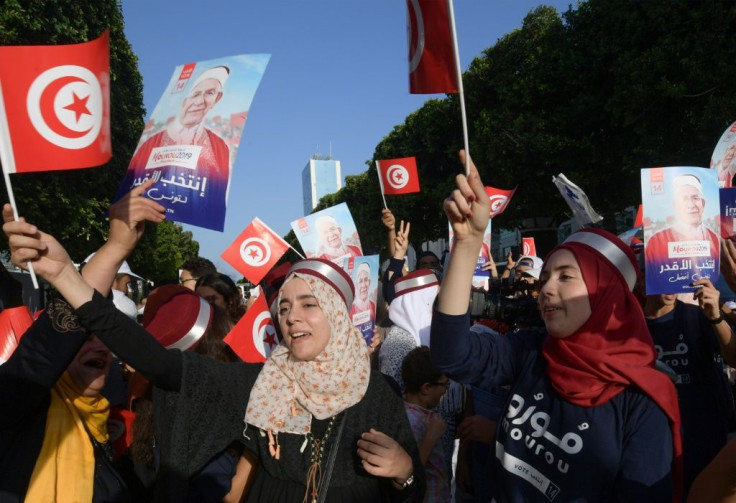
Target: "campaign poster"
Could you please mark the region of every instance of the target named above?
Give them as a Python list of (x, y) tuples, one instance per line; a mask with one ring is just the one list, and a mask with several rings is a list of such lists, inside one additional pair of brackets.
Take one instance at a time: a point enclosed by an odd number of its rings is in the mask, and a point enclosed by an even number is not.
[(372, 256), (352, 257), (344, 260), (344, 268), (352, 278), (355, 289), (355, 294), (352, 306), (349, 311), (349, 316), (353, 325), (358, 328), (367, 344), (371, 343), (376, 320), (376, 310), (378, 290), (379, 260), (379, 255), (370, 255)]
[(736, 187), (731, 187), (729, 188), (720, 188), (719, 193), (720, 199), (721, 237), (725, 239), (733, 239), (736, 234)]
[(715, 170), (693, 167), (643, 168), (641, 175), (644, 241), (646, 266), (646, 294), (675, 294), (694, 291), (693, 282), (707, 277), (715, 284), (719, 274), (720, 236), (720, 209), (717, 174)]
[(167, 219), (218, 231), (223, 230), (232, 169), (251, 103), (270, 57), (266, 54), (232, 56), (177, 66), (169, 83), (145, 126), (143, 133), (115, 199), (119, 199), (133, 188), (149, 179), (155, 180), (155, 184), (146, 191), (145, 195), (165, 206)]
[(291, 226), (307, 258), (322, 258), (331, 261), (343, 268), (345, 259), (363, 256), (362, 250), (356, 226), (346, 203), (341, 203), (291, 222)]
[(710, 167), (717, 172), (719, 187), (724, 188), (729, 188), (733, 186), (733, 178), (736, 173), (736, 122), (733, 122), (724, 132), (715, 147), (711, 157)]
[[(487, 263), (490, 259), (491, 248), (492, 220), (489, 220), (484, 233), (484, 240), (478, 255), (475, 269), (472, 281), (472, 287), (475, 289), (482, 289), (488, 291), (489, 287), (490, 270), (482, 270), (483, 265)], [(449, 250), (451, 253), (454, 243), (454, 233), (451, 225), (448, 221), (449, 237)]]

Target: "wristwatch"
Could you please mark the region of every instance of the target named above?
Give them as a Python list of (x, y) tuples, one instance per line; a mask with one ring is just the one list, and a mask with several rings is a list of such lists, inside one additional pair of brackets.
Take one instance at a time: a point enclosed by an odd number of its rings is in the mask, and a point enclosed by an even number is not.
[(716, 325), (724, 321), (724, 314), (722, 310), (719, 310), (719, 316), (715, 319), (709, 319), (710, 323), (714, 325)]
[(413, 482), (414, 481), (414, 477), (413, 473), (401, 484), (397, 483), (396, 481), (392, 479), (392, 482), (395, 488), (399, 490), (403, 490), (410, 486)]

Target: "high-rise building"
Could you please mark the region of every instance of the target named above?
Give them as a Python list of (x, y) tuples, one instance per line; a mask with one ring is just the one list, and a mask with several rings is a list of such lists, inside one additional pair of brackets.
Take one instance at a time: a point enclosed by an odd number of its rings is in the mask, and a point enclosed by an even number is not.
[(321, 197), (339, 190), (342, 186), (341, 169), (339, 160), (327, 159), (321, 159), (316, 156), (309, 160), (302, 172), (303, 193), (304, 215), (311, 213), (318, 203)]

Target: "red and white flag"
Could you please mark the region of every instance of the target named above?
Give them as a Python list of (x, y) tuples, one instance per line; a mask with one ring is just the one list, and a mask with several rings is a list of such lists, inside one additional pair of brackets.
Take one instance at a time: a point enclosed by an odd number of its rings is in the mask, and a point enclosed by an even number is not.
[(636, 216), (633, 225), (633, 227), (638, 227), (643, 225), (643, 209), (642, 204), (639, 204)]
[(109, 161), (112, 155), (110, 135), (109, 64), (108, 31), (97, 39), (82, 44), (47, 46), (0, 46), (0, 151), (3, 161), (3, 169), (8, 173), (74, 169), (102, 165)]
[(20, 340), (28, 328), (32, 325), (33, 321), (32, 315), (26, 306), (11, 308), (7, 308), (0, 311), (0, 365), (7, 361), (17, 347)]
[(457, 74), (455, 62), (453, 41), (447, 4), (446, 0), (407, 0), (407, 31), (408, 37), (410, 93), (415, 94), (448, 93), (458, 93)]
[(408, 157), (386, 160), (377, 160), (376, 165), (378, 170), (383, 194), (390, 195), (406, 194), (420, 192), (417, 166), (415, 157)]
[(537, 254), (536, 250), (535, 241), (533, 237), (523, 237), (522, 240), (522, 256), (536, 256)]
[(263, 222), (256, 217), (226, 250), (221, 254), (222, 258), (251, 282), (255, 284), (259, 283), (263, 278), (285, 253), (289, 247), (287, 243)]
[(265, 295), (259, 287), (259, 293), (256, 300), (248, 309), (246, 313), (238, 322), (223, 340), (244, 362), (255, 363), (265, 362), (273, 349), (279, 344), (275, 328), (265, 299)]
[(489, 186), (485, 186), (485, 190), (490, 200), (490, 219), (502, 213), (506, 208), (515, 192), (516, 188), (510, 190), (500, 189)]

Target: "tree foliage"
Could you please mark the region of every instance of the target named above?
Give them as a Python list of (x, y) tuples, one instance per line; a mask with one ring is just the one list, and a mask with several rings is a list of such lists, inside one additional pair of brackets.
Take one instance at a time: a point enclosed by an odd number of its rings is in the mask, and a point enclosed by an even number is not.
[[(3, 0), (0, 12), (0, 45), (45, 45), (78, 43), (96, 38), (107, 28), (110, 32), (110, 65), (111, 133), (114, 156), (108, 164), (98, 168), (69, 171), (19, 174), (11, 176), (19, 212), (42, 229), (55, 235), (64, 245), (75, 260), (80, 261), (104, 242), (108, 227), (105, 214), (124, 174), (141, 134), (145, 112), (142, 96), (142, 79), (137, 67), (137, 59), (124, 34), (124, 22), (119, 2), (112, 0), (81, 2), (74, 0)], [(150, 228), (144, 242), (130, 259), (136, 266), (135, 271), (143, 276), (157, 280), (175, 278), (180, 263), (174, 264), (171, 259), (179, 254), (155, 255), (157, 249), (168, 249), (186, 243), (185, 250), (198, 249), (198, 244), (191, 241), (191, 233), (182, 233), (180, 226), (166, 225), (153, 232)], [(0, 201), (7, 201), (5, 183), (0, 181)], [(154, 263), (153, 256), (162, 260)]]
[[(640, 201), (639, 169), (654, 166), (683, 165), (709, 166), (710, 154), (723, 130), (736, 118), (736, 97), (729, 84), (735, 80), (731, 35), (736, 29), (736, 5), (733, 1), (691, 2), (684, 0), (588, 0), (560, 15), (553, 7), (537, 7), (525, 17), (522, 27), (506, 35), (474, 60), (463, 76), (472, 155), (486, 184), (504, 188), (519, 187), (510, 206), (493, 227), (529, 226), (529, 217), (548, 217), (554, 226), (571, 215), (550, 179), (561, 172), (585, 190), (596, 209), (606, 216), (604, 226), (615, 225), (614, 213)], [(457, 96), (453, 95), (431, 100), (395, 127), (377, 146), (365, 174), (347, 178), (345, 188), (321, 201), (319, 208), (347, 201), (368, 253), (380, 249), (386, 236), (380, 223), (381, 199), (373, 160), (415, 155), (418, 162), (422, 194), (386, 198), (397, 219), (411, 220), (413, 243), (445, 236), (447, 224), (440, 205), (453, 186), (453, 176), (462, 171), (456, 155), (462, 144)]]

